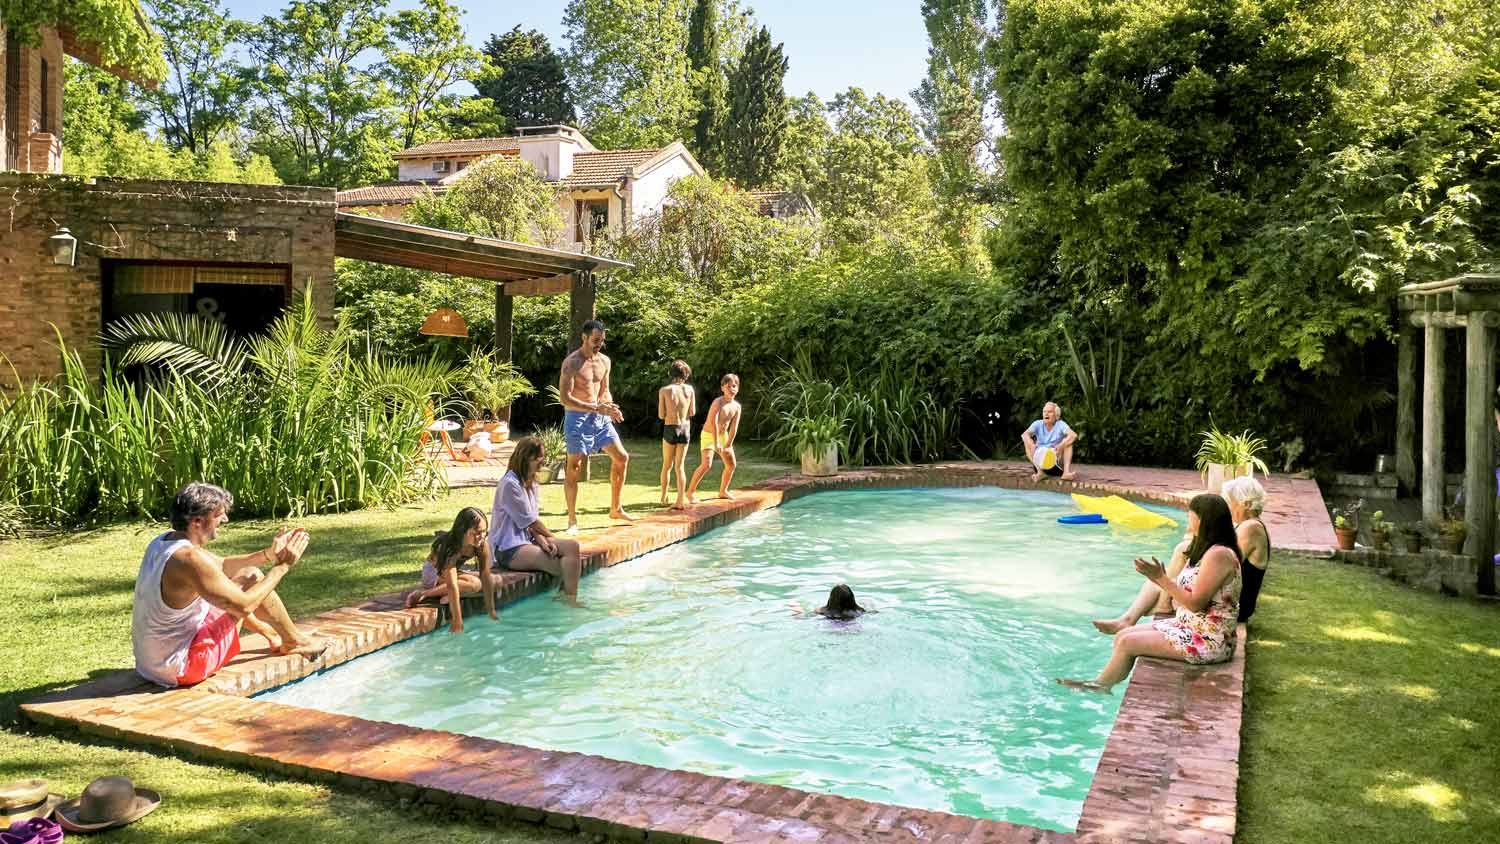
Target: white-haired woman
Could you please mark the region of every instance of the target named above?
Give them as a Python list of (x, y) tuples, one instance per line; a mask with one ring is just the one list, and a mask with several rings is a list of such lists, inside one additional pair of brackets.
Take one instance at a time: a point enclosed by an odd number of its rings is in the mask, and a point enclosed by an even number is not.
[[(1247, 565), (1242, 566), (1242, 587), (1237, 621), (1247, 621), (1253, 613), (1270, 557), (1271, 548), (1268, 532), (1260, 517), (1265, 501), (1265, 490), (1253, 477), (1239, 477), (1226, 482), (1220, 492), (1228, 504), (1235, 527), (1239, 548)], [(1147, 581), (1141, 588), (1135, 600), (1123, 614), (1114, 619), (1096, 619), (1091, 623), (1100, 633), (1114, 635), (1134, 625), (1147, 613), (1173, 612), (1172, 599), (1155, 585)], [(1186, 562), (1186, 553), (1194, 538), (1189, 532), (1176, 548), (1166, 568), (1167, 577), (1174, 578), (1179, 575)]]
[(1235, 526), (1240, 550), (1246, 565), (1242, 567), (1242, 586), (1238, 616), (1240, 622), (1248, 621), (1253, 613), (1271, 555), (1271, 544), (1268, 531), (1261, 517), (1267, 495), (1261, 484), (1252, 477), (1246, 476), (1232, 479), (1224, 483), (1222, 494), (1228, 503)]

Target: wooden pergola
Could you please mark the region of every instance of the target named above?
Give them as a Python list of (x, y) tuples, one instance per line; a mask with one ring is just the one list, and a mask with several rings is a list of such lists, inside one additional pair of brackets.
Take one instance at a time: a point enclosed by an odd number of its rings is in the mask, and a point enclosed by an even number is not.
[[(1397, 296), (1400, 321), (1398, 356), (1397, 439), (1397, 471), (1400, 482), (1408, 489), (1420, 487), (1423, 519), (1433, 521), (1442, 518), (1445, 500), (1444, 449), (1444, 396), (1446, 332), (1451, 329), (1464, 330), (1466, 354), (1464, 497), (1467, 534), (1465, 553), (1479, 558), (1479, 593), (1495, 593), (1494, 565), (1496, 483), (1491, 444), (1494, 435), (1495, 365), (1496, 329), (1500, 327), (1500, 275), (1470, 274), (1441, 281), (1401, 286)], [(1416, 462), (1418, 389), (1417, 352), (1419, 337), (1423, 350), (1421, 385), (1421, 463)]]
[(507, 362), (513, 358), (513, 304), (516, 296), (547, 296), (567, 293), (570, 297), (570, 350), (581, 344), (581, 324), (595, 316), (595, 274), (632, 266), (628, 263), (585, 254), (535, 246), (377, 218), (338, 212), (335, 227), (335, 252), (337, 256), (496, 282), (494, 320), (496, 349)]

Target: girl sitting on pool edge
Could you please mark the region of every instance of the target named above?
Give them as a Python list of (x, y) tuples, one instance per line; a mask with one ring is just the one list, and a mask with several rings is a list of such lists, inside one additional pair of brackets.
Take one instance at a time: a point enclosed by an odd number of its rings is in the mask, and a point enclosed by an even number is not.
[[(421, 575), (422, 587), (407, 594), (404, 604), (409, 608), (428, 598), (445, 597), (449, 606), (451, 633), (461, 633), (463, 629), (461, 595), (483, 592), (486, 610), (492, 619), (497, 618), (494, 597), (494, 585), (486, 519), (482, 511), (473, 507), (465, 507), (458, 512), (450, 529), (436, 532), (428, 556), (423, 562)], [(462, 563), (474, 558), (478, 565), (478, 572), (462, 570)]]

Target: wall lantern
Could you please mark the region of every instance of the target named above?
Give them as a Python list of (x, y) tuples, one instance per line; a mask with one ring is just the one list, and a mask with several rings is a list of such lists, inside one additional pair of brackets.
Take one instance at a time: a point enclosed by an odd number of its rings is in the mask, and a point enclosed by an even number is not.
[(57, 233), (48, 238), (48, 245), (55, 264), (66, 266), (74, 266), (76, 260), (77, 240), (66, 227), (60, 227)]

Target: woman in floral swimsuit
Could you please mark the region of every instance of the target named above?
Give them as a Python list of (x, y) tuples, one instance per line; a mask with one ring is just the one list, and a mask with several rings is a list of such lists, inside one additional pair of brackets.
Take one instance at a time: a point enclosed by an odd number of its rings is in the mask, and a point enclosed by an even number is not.
[(1177, 609), (1175, 617), (1149, 625), (1128, 627), (1116, 635), (1111, 660), (1093, 681), (1058, 679), (1062, 685), (1105, 693), (1129, 674), (1137, 656), (1173, 659), (1194, 664), (1225, 662), (1233, 655), (1236, 642), (1236, 623), (1241, 585), (1241, 559), (1228, 504), (1217, 494), (1198, 495), (1190, 502), (1188, 532), (1194, 536), (1185, 567), (1174, 583), (1158, 560), (1135, 560), (1135, 569), (1172, 598)]

